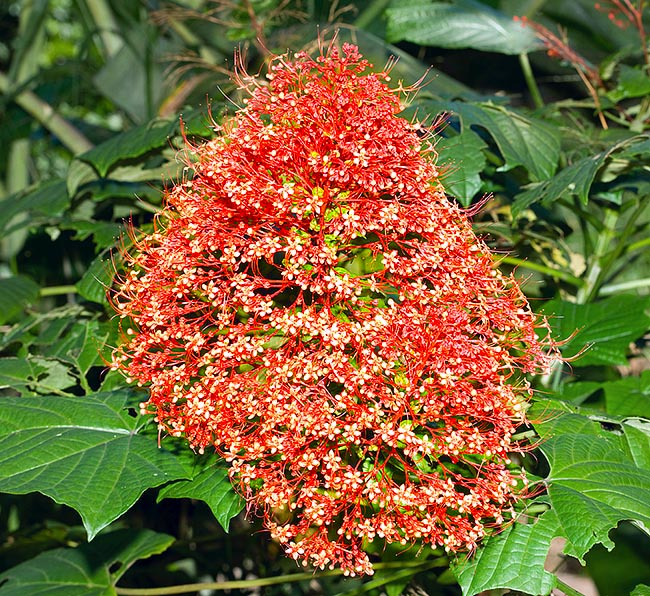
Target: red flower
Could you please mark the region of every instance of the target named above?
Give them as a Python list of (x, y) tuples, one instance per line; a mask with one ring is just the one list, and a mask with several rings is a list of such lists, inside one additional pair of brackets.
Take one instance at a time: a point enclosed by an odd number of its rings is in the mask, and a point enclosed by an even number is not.
[(475, 237), (464, 213), (445, 198), (434, 162), (434, 146), (418, 136), (419, 126), (400, 118), (399, 93), (387, 87), (388, 72), (371, 73), (355, 46), (344, 45), (341, 53), (333, 46), (315, 60), (303, 53), (274, 60), (265, 84), (257, 83), (245, 105), (211, 142), (190, 148), (194, 177), (171, 188), (155, 232), (140, 239), (126, 256), (127, 269), (113, 295), (117, 311), (132, 322), (126, 341), (114, 354), (114, 367), (151, 391), (142, 411), (154, 412), (161, 431), (186, 438), (200, 452), (211, 445), (230, 462), (232, 479), (291, 558), (320, 567), (340, 566), (349, 574), (373, 573), (365, 547), (369, 542), (427, 543), (453, 551), (473, 548), (491, 525), (499, 525), (521, 490), (523, 475), (509, 471), (508, 452), (521, 450), (510, 438), (522, 420), (531, 389), (522, 374), (545, 368), (548, 360), (535, 333), (537, 322), (515, 282), (498, 272), (485, 245)]

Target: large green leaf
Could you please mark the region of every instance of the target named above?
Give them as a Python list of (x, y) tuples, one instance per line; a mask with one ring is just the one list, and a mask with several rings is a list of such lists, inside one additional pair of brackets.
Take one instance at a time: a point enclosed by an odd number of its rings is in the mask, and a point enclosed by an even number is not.
[(227, 532), (230, 520), (238, 514), (243, 508), (243, 500), (234, 490), (228, 477), (227, 469), (213, 463), (210, 467), (206, 467), (190, 480), (181, 480), (168, 484), (159, 491), (158, 501), (167, 498), (186, 498), (202, 500), (209, 506), (217, 520)]
[(189, 478), (191, 474), (182, 460), (166, 449), (159, 449), (152, 438), (138, 434), (143, 422), (129, 403), (136, 398), (127, 390), (81, 397), (3, 397), (0, 413), (0, 487), (3, 492), (22, 494), (38, 491), (79, 511), (90, 538), (129, 509), (146, 489), (171, 481)]
[(453, 196), (464, 206), (469, 206), (475, 196), (481, 188), (480, 172), (485, 168), (486, 160), (483, 150), (487, 147), (484, 141), (476, 134), (470, 130), (465, 130), (459, 134), (445, 138), (441, 138), (436, 145), (436, 149), (439, 153), (439, 163), (442, 173), (441, 178), (446, 191)]
[(614, 545), (608, 533), (622, 521), (633, 521), (647, 533), (650, 526), (650, 421), (639, 419), (617, 419), (572, 407), (565, 403), (548, 400), (536, 403), (530, 412), (531, 419), (536, 420), (535, 427), (542, 437), (540, 448), (548, 460), (550, 472), (545, 481), (548, 492), (536, 500), (551, 507), (537, 521), (514, 524), (485, 542), (473, 556), (458, 563), (454, 569), (465, 596), (471, 596), (488, 589), (508, 588), (536, 595), (548, 595), (555, 581), (543, 568), (551, 541), (556, 536), (566, 538), (565, 553), (581, 560), (592, 547), (599, 543), (611, 550)]
[(76, 548), (59, 548), (45, 552), (0, 574), (0, 596), (110, 596), (115, 594), (114, 585), (136, 561), (164, 552), (175, 540), (172, 536), (145, 530), (120, 530), (99, 536), (93, 543), (80, 546)]
[(483, 547), (479, 548), (473, 556), (460, 560), (453, 568), (463, 592), (463, 596), (473, 596), (487, 590), (502, 588), (508, 588), (531, 594), (540, 595), (548, 595), (555, 585), (555, 578), (543, 568), (555, 529), (541, 519), (534, 524), (514, 523), (495, 536), (491, 537)]
[(556, 338), (565, 342), (559, 346), (565, 358), (575, 358), (572, 362), (572, 366), (608, 365), (623, 365), (627, 363), (626, 357), (630, 343), (639, 338), (650, 326), (650, 317), (646, 314), (650, 306), (650, 298), (630, 295), (619, 295), (589, 304), (575, 304), (556, 299), (549, 302), (544, 306), (544, 313), (548, 316)]
[(39, 286), (31, 279), (22, 275), (0, 279), (0, 324), (3, 324), (10, 320), (28, 305), (32, 304), (38, 299), (39, 293)]
[(547, 479), (549, 500), (558, 524), (558, 534), (568, 539), (564, 552), (580, 559), (597, 542), (611, 549), (614, 545), (608, 535), (609, 531), (623, 520), (635, 521), (645, 528), (650, 528), (650, 468), (646, 467), (650, 457), (650, 433), (645, 425), (637, 420), (619, 421), (594, 414), (590, 416), (563, 411), (563, 407), (551, 404), (546, 413), (546, 420), (534, 426), (544, 438), (541, 448), (552, 469)]
[(423, 45), (448, 48), (471, 48), (477, 50), (507, 54), (519, 54), (540, 48), (540, 43), (531, 29), (516, 22), (509, 16), (482, 3), (471, 0), (456, 0), (452, 3), (421, 0), (417, 2), (410, 2), (403, 6), (396, 5), (386, 11), (387, 21), (387, 41), (395, 42), (404, 40)]
[(423, 107), (429, 114), (450, 113), (459, 118), (463, 131), (475, 127), (485, 129), (494, 140), (504, 160), (501, 170), (505, 171), (521, 166), (527, 169), (532, 180), (539, 181), (548, 179), (555, 173), (560, 153), (560, 134), (558, 130), (539, 120), (524, 115), (507, 107), (487, 102), (470, 103), (455, 101), (450, 102), (430, 101), (423, 101)]

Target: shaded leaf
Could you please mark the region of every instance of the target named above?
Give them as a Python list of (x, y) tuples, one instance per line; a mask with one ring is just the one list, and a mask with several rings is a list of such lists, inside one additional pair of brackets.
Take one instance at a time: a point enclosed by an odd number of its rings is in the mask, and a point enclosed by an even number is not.
[(244, 503), (239, 494), (235, 492), (230, 482), (226, 468), (214, 464), (204, 469), (196, 476), (190, 480), (182, 480), (168, 484), (159, 491), (158, 501), (167, 498), (186, 498), (202, 500), (209, 506), (217, 520), (227, 532), (230, 520), (234, 517), (243, 509)]
[(622, 153), (622, 157), (628, 153), (631, 157), (639, 147), (634, 148), (647, 142), (647, 137), (637, 136), (618, 143), (606, 150), (591, 156), (585, 157), (559, 171), (557, 175), (547, 180), (534, 185), (516, 196), (512, 209), (513, 215), (516, 216), (531, 205), (540, 201), (547, 205), (563, 197), (577, 196), (583, 204), (587, 204), (591, 187), (598, 172), (607, 162), (612, 155), (618, 152)]
[(80, 376), (84, 376), (92, 366), (103, 363), (101, 356), (101, 350), (104, 346), (109, 335), (109, 331), (106, 325), (100, 323), (96, 320), (75, 321), (64, 337), (49, 346), (44, 350), (44, 354), (50, 357), (55, 357), (76, 367)]
[(104, 251), (97, 257), (93, 261), (82, 277), (75, 286), (79, 294), (87, 300), (102, 304), (106, 302), (106, 293), (112, 282), (115, 272), (113, 261), (106, 257), (106, 252)]
[(620, 416), (641, 416), (646, 418), (650, 418), (650, 370), (645, 370), (640, 377), (627, 377), (619, 380), (602, 384), (605, 394), (606, 406), (608, 414)]
[(450, 112), (459, 118), (463, 131), (475, 127), (485, 129), (493, 139), (503, 157), (505, 164), (499, 169), (505, 171), (521, 166), (527, 169), (532, 180), (539, 181), (548, 179), (555, 173), (560, 153), (560, 134), (558, 130), (541, 121), (523, 115), (509, 108), (488, 102), (478, 103), (425, 101), (422, 106), (431, 114)]
[(9, 388), (20, 393), (26, 392), (30, 392), (28, 387), (33, 384), (44, 371), (43, 367), (31, 360), (24, 358), (9, 357), (5, 358), (0, 358), (0, 389), (5, 389)]
[(27, 306), (33, 304), (38, 299), (40, 287), (32, 280), (28, 276), (19, 275), (16, 276), (0, 279), (0, 324), (3, 324), (10, 320)]
[(53, 595), (68, 596), (108, 596), (116, 593), (112, 587), (136, 561), (164, 552), (174, 541), (173, 536), (154, 532), (146, 529), (140, 530), (129, 529), (116, 531), (100, 536), (91, 544), (85, 544), (75, 548), (59, 548), (45, 552), (0, 574), (0, 595), (5, 596), (34, 596)]
[(3, 398), (3, 407), (0, 413), (0, 485), (5, 493), (22, 494), (38, 491), (79, 511), (90, 538), (129, 509), (146, 489), (171, 481), (188, 478), (190, 474), (185, 465), (169, 451), (158, 448), (152, 438), (137, 434), (143, 421), (128, 404), (135, 397), (126, 390), (81, 397), (43, 397)]
[(404, 40), (423, 45), (447, 48), (471, 48), (477, 50), (510, 54), (519, 54), (540, 48), (540, 43), (532, 29), (523, 26), (504, 13), (474, 0), (457, 0), (453, 3), (424, 1), (412, 2), (404, 6), (396, 6), (386, 10), (387, 22), (387, 40), (393, 42)]
[[(572, 366), (609, 365), (622, 365), (627, 363), (626, 357), (630, 344), (642, 335), (650, 326), (650, 317), (645, 313), (650, 307), (650, 298), (630, 295), (619, 295), (589, 304), (578, 304), (566, 302), (556, 299), (545, 304), (543, 311), (548, 317), (553, 329), (554, 337), (566, 341), (560, 347), (563, 356), (567, 358), (577, 357), (572, 362)], [(580, 352), (584, 352), (581, 356), (577, 356)]]
[[(54, 180), (45, 182), (22, 193), (11, 195), (0, 201), (0, 230), (6, 234), (18, 228), (33, 225), (35, 216), (54, 217), (61, 215), (70, 202), (65, 181), (61, 180)], [(18, 222), (15, 218), (18, 214), (23, 215)]]
[(168, 120), (154, 120), (112, 137), (84, 154), (78, 155), (77, 159), (92, 165), (100, 177), (105, 178), (113, 165), (119, 162), (144, 155), (153, 149), (158, 149), (169, 144), (169, 137), (178, 126), (177, 122), (172, 123)]

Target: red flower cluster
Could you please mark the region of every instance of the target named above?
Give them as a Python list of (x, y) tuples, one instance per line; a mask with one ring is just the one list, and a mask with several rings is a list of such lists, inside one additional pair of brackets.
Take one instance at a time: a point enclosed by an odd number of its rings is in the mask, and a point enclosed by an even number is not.
[(489, 526), (500, 524), (523, 486), (523, 475), (509, 471), (508, 453), (522, 449), (510, 439), (523, 419), (530, 388), (522, 374), (546, 368), (548, 360), (534, 330), (540, 325), (514, 281), (499, 274), (485, 245), (475, 237), (464, 213), (446, 199), (434, 164), (435, 150), (418, 125), (400, 118), (399, 92), (387, 87), (388, 71), (372, 74), (354, 46), (344, 45), (342, 51), (333, 46), (315, 60), (303, 53), (274, 59), (265, 83), (255, 83), (244, 108), (209, 142), (190, 149), (194, 176), (170, 189), (155, 232), (138, 240), (126, 257), (126, 271), (113, 294), (116, 310), (130, 322), (125, 343), (114, 354), (113, 367), (151, 391), (142, 411), (155, 413), (161, 431), (186, 438), (199, 451), (212, 446), (231, 463), (232, 480), (290, 556), (321, 568), (339, 566), (351, 574), (373, 573), (366, 548), (375, 540), (401, 544), (426, 543), (453, 551), (473, 548)]

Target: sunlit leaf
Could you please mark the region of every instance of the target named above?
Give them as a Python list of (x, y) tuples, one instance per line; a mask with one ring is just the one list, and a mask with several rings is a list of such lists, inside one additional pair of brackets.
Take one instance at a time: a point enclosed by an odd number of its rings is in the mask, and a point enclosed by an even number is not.
[(487, 590), (502, 588), (508, 588), (535, 595), (548, 595), (555, 585), (555, 578), (543, 568), (556, 529), (542, 519), (533, 524), (514, 523), (498, 534), (492, 537), (468, 559), (463, 559), (455, 565), (454, 569), (464, 596), (473, 596)]
[(484, 169), (487, 160), (482, 150), (487, 147), (485, 143), (478, 135), (471, 131), (466, 130), (459, 134), (446, 138), (442, 138), (435, 144), (440, 156), (438, 164), (442, 172), (441, 179), (446, 191), (453, 196), (464, 206), (469, 206), (474, 198), (481, 188), (480, 172)]
[(5, 397), (0, 412), (0, 487), (3, 492), (22, 494), (38, 491), (79, 511), (90, 538), (129, 509), (146, 489), (174, 480), (189, 478), (190, 473), (181, 460), (165, 449), (159, 449), (153, 439), (138, 434), (142, 421), (136, 411), (128, 405), (134, 398), (127, 390), (80, 397)]
[(532, 30), (513, 20), (510, 16), (474, 0), (457, 0), (452, 3), (423, 0), (419, 2), (410, 2), (404, 6), (397, 5), (386, 10), (387, 22), (387, 39), (392, 42), (404, 40), (423, 45), (455, 49), (464, 48), (507, 54), (518, 54), (531, 51), (540, 47), (539, 41)]

